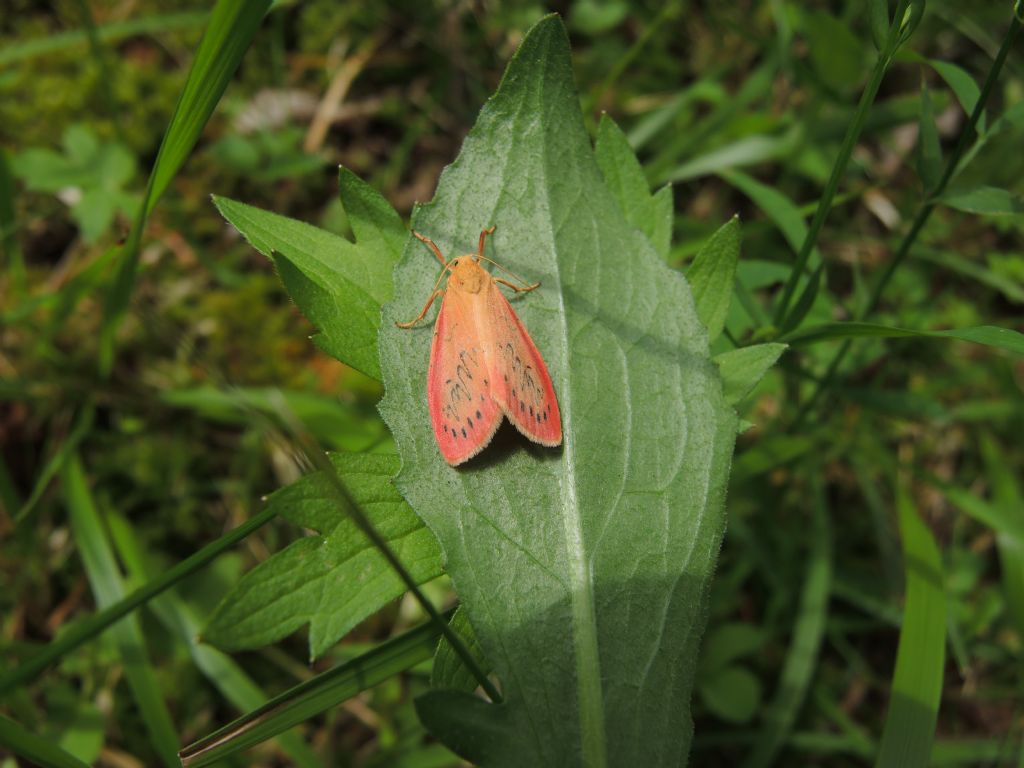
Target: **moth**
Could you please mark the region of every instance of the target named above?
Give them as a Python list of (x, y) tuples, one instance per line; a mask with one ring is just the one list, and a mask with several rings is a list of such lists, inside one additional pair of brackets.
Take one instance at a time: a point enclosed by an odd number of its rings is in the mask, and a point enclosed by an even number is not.
[[(446, 260), (436, 243), (416, 231), (412, 234), (430, 248), (444, 268), (421, 313), (409, 323), (395, 323), (400, 328), (410, 329), (423, 318), (439, 295), (443, 301), (435, 323), (427, 382), (427, 398), (432, 427), (442, 455), (454, 467), (475, 456), (488, 445), (505, 416), (528, 439), (550, 448), (562, 444), (560, 412), (550, 375), (538, 349), (499, 287), (499, 283), (520, 294), (534, 291), (540, 283), (530, 285), (483, 255), (486, 238), (496, 230), (493, 226), (481, 232), (476, 254), (467, 254)], [(519, 281), (520, 285), (492, 275), (481, 265), (486, 260)]]

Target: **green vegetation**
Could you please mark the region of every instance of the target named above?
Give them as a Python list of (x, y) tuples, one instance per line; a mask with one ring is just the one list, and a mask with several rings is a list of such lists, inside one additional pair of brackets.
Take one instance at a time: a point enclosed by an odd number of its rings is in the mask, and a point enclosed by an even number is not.
[[(557, 16), (518, 1), (475, 13), (462, 4), (244, 2), (109, 5), (76, 0), (45, 9), (17, 0), (0, 15), (0, 743), (0, 767), (97, 765), (500, 766), (1019, 764), (1024, 758), (1021, 649), (1024, 644), (1024, 322), (1024, 67), (1019, 48), (1024, 6), (917, 0), (733, 5), (574, 0)], [(449, 256), (473, 250), (481, 228), (496, 225), (487, 255), (542, 287), (512, 301), (550, 367), (562, 412), (564, 446), (541, 449), (506, 427), (477, 459), (453, 469), (437, 453), (424, 397), (434, 311), (414, 330), (397, 329), (428, 297), (439, 267), (408, 229), (429, 234)]]

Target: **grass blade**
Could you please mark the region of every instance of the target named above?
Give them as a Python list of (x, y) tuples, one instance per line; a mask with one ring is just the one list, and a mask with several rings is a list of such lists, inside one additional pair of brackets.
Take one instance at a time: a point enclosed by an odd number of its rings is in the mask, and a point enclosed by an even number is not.
[(8, 749), (14, 754), (41, 768), (89, 768), (86, 764), (54, 744), (51, 740), (36, 735), (26, 729), (20, 724), (0, 714), (0, 746)]
[(269, 0), (219, 0), (212, 12), (183, 91), (161, 144), (138, 216), (126, 243), (120, 265), (106, 299), (106, 308), (100, 342), (100, 369), (105, 375), (112, 365), (115, 332), (129, 301), (134, 282), (143, 232), (147, 218), (194, 146), (256, 32), (270, 4)]
[(815, 479), (811, 548), (799, 608), (789, 649), (776, 693), (765, 715), (764, 722), (745, 763), (748, 768), (761, 768), (772, 764), (789, 737), (799, 711), (806, 697), (815, 669), (824, 633), (831, 587), (833, 555), (829, 519), (820, 472), (816, 472)]
[(946, 602), (940, 554), (932, 534), (917, 514), (906, 491), (901, 489), (896, 501), (905, 562), (906, 598), (893, 678), (891, 698), (877, 763), (878, 768), (925, 766), (929, 763), (941, 695), (945, 657), (946, 619)]
[(226, 756), (260, 743), (274, 736), (431, 657), (441, 634), (436, 622), (430, 622), (387, 641), (371, 651), (295, 687), (274, 698), (264, 706), (233, 722), (182, 750), (180, 755), (183, 766), (191, 768), (210, 764)]
[(249, 520), (166, 571), (162, 575), (91, 617), (77, 623), (28, 661), (0, 676), (0, 696), (33, 679), (46, 668), (73, 650), (94, 637), (124, 616), (208, 563), (225, 551), (276, 516), (276, 509), (268, 508)]
[(23, 295), (26, 276), (24, 260), (17, 237), (17, 222), (15, 216), (15, 186), (6, 150), (0, 147), (0, 253), (4, 258), (3, 262), (11, 280), (11, 295), (19, 298)]
[[(74, 453), (63, 465), (61, 473), (62, 486), (70, 517), (72, 533), (77, 545), (98, 605), (108, 606), (123, 598), (124, 585), (102, 523), (92, 498), (78, 457)], [(152, 741), (155, 750), (166, 765), (176, 767), (177, 736), (154, 673), (149, 664), (144, 638), (137, 617), (130, 617), (112, 629), (112, 636), (122, 658), (126, 677)]]
[[(96, 37), (101, 42), (111, 42), (130, 37), (170, 32), (202, 26), (208, 15), (205, 11), (154, 15), (139, 19), (118, 22), (96, 26)], [(6, 44), (0, 52), (0, 68), (21, 62), (66, 51), (89, 43), (89, 34), (84, 30), (80, 29)]]
[[(173, 590), (153, 598), (150, 607), (164, 626), (186, 647), (195, 665), (207, 679), (229, 701), (242, 712), (255, 709), (266, 703), (267, 697), (257, 685), (229, 655), (199, 641), (203, 623), (190, 605), (183, 600)], [(128, 521), (120, 515), (113, 514), (108, 519), (114, 543), (133, 580), (143, 582), (152, 576), (156, 561), (152, 553), (144, 551)], [(290, 759), (289, 764), (303, 768), (316, 768), (323, 763), (297, 733), (284, 733), (279, 738), (281, 747)]]
[(862, 94), (853, 119), (848, 128), (807, 234), (799, 250), (795, 263), (776, 308), (775, 321), (776, 326), (783, 326), (793, 295), (830, 210), (834, 199), (879, 88), (895, 53), (907, 36), (900, 34), (903, 15), (908, 4), (907, 0), (899, 0), (894, 15), (894, 21), (887, 35), (884, 48), (879, 54), (869, 81)]

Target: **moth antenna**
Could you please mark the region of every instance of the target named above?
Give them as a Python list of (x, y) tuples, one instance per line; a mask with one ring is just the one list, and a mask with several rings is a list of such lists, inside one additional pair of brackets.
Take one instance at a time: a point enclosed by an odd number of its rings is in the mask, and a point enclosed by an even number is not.
[(524, 285), (530, 285), (524, 278), (505, 268), (499, 263), (485, 256), (481, 256), (482, 259), (490, 263), (508, 275), (517, 280)]

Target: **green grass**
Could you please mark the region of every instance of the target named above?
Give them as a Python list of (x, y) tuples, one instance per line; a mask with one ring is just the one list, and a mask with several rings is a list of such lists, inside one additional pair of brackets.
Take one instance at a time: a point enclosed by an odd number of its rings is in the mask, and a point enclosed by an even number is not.
[[(78, 766), (121, 756), (145, 765), (229, 765), (459, 766), (453, 750), (486, 764), (703, 764), (928, 765), (1020, 764), (1024, 604), (1022, 312), (1024, 301), (1024, 72), (1019, 33), (1024, 7), (943, 0), (729, 5), (571, 1), (560, 21), (543, 21), (540, 8), (511, 2), (474, 15), (443, 4), (185, 2), (172, 9), (150, 0), (119, 8), (83, 1), (46, 8), (18, 0), (0, 23), (0, 633), (0, 751), (43, 766)], [(430, 332), (391, 329), (422, 304), (438, 269), (406, 233), (413, 224), (451, 251), (468, 250), (488, 224), (499, 225), (488, 254), (543, 286), (512, 302), (551, 367), (565, 420), (562, 451), (536, 450), (504, 431), (478, 461), (453, 471), (437, 457), (423, 396)], [(303, 144), (315, 112), (334, 115), (324, 141)], [(321, 102), (350, 72), (358, 71), (340, 105)]]

